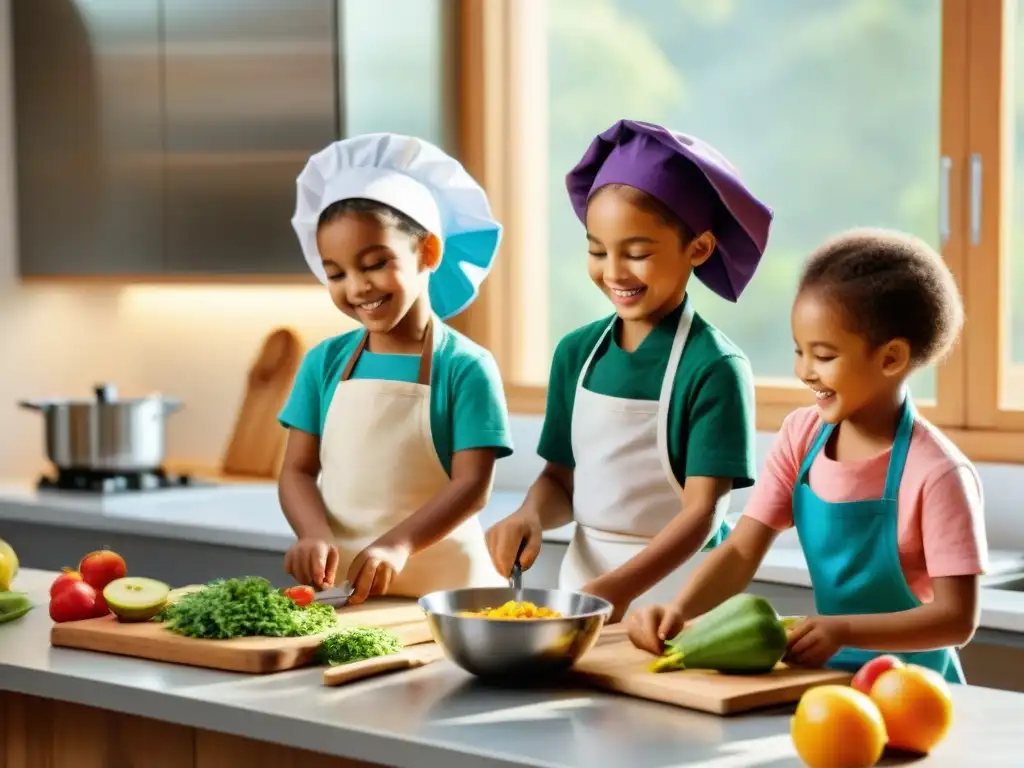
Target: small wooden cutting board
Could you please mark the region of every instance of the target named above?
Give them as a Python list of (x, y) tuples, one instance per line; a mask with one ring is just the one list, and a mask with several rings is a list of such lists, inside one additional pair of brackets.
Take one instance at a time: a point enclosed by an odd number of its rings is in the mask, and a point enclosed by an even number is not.
[(598, 644), (573, 667), (573, 674), (584, 684), (634, 697), (721, 715), (733, 714), (764, 707), (793, 703), (808, 689), (822, 684), (847, 684), (853, 678), (850, 674), (834, 670), (789, 668), (782, 664), (767, 675), (730, 675), (704, 670), (692, 670), (658, 673), (649, 672), (649, 668), (654, 659), (652, 655), (638, 649), (616, 632), (604, 642)]
[[(277, 672), (310, 665), (315, 662), (317, 650), (324, 634), (293, 638), (251, 637), (220, 640), (190, 638), (172, 633), (159, 622), (121, 623), (112, 614), (102, 618), (55, 624), (51, 630), (50, 641), (52, 646), (71, 648), (223, 670), (257, 674)], [(422, 610), (412, 598), (372, 598), (364, 603), (337, 609), (338, 629), (356, 626), (381, 627), (394, 630), (406, 646), (429, 642), (433, 640)]]

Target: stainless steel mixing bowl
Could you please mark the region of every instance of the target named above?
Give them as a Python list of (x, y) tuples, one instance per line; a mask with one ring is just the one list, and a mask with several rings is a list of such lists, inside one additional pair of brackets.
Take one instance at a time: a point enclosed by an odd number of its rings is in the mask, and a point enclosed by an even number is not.
[[(604, 599), (578, 592), (531, 588), (516, 590), (509, 588), (469, 588), (431, 593), (418, 600), (425, 613), (435, 641), (452, 661), (470, 673), (482, 678), (522, 682), (548, 678), (569, 669), (594, 645), (613, 607)], [(563, 616), (551, 619), (495, 619), (461, 616), (461, 611), (475, 611), (499, 606), (510, 600), (526, 601), (558, 611)]]

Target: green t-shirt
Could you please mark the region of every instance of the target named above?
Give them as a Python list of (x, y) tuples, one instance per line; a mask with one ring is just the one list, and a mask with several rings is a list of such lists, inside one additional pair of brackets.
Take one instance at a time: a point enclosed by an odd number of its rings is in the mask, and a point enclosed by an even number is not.
[[(431, 431), (436, 452), (446, 472), (451, 475), (452, 455), (457, 452), (477, 448), (495, 448), (499, 459), (512, 455), (513, 446), (506, 402), (500, 373), (490, 352), (448, 326), (435, 321), (431, 381)], [(344, 368), (357, 346), (364, 331), (359, 329), (323, 341), (307, 353), (298, 369), (291, 394), (279, 416), (282, 426), (321, 436), (330, 404)], [(419, 369), (419, 355), (378, 354), (363, 350), (350, 376), (354, 379), (375, 379), (416, 382)]]
[[(687, 476), (732, 477), (734, 489), (752, 486), (756, 475), (755, 444), (755, 394), (752, 370), (744, 353), (723, 334), (695, 313), (673, 385), (668, 414), (668, 443), (670, 464), (681, 487)], [(683, 304), (662, 320), (633, 353), (624, 351), (617, 342), (618, 327), (605, 337), (583, 382), (586, 390), (611, 397), (658, 401)], [(613, 315), (570, 332), (559, 343), (554, 354), (550, 374), (546, 412), (537, 453), (547, 461), (571, 468), (575, 467), (571, 438), (571, 424), (577, 383), (587, 357), (611, 321)]]

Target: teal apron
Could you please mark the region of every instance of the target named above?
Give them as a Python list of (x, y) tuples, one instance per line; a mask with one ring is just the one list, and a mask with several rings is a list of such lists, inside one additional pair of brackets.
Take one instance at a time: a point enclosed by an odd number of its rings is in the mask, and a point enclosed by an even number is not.
[[(893, 445), (882, 499), (829, 503), (818, 497), (809, 485), (809, 474), (812, 463), (832, 435), (835, 424), (823, 425), (802, 464), (793, 493), (793, 520), (808, 566), (818, 614), (823, 616), (899, 612), (919, 607), (921, 603), (908, 587), (899, 559), (897, 536), (897, 500), (900, 483), (911, 441), (915, 410), (908, 394), (903, 408)], [(942, 674), (948, 682), (965, 683), (956, 649), (945, 648), (931, 651), (894, 653), (906, 662), (930, 668)], [(827, 667), (854, 672), (869, 660), (884, 653), (844, 647), (828, 661)]]

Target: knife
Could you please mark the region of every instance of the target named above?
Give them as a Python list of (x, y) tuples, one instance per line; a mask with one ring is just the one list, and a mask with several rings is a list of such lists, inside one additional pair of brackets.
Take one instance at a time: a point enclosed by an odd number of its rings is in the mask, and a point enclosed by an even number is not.
[(315, 594), (314, 601), (338, 607), (343, 607), (354, 592), (354, 585), (347, 580), (344, 583), (337, 587), (326, 589)]

